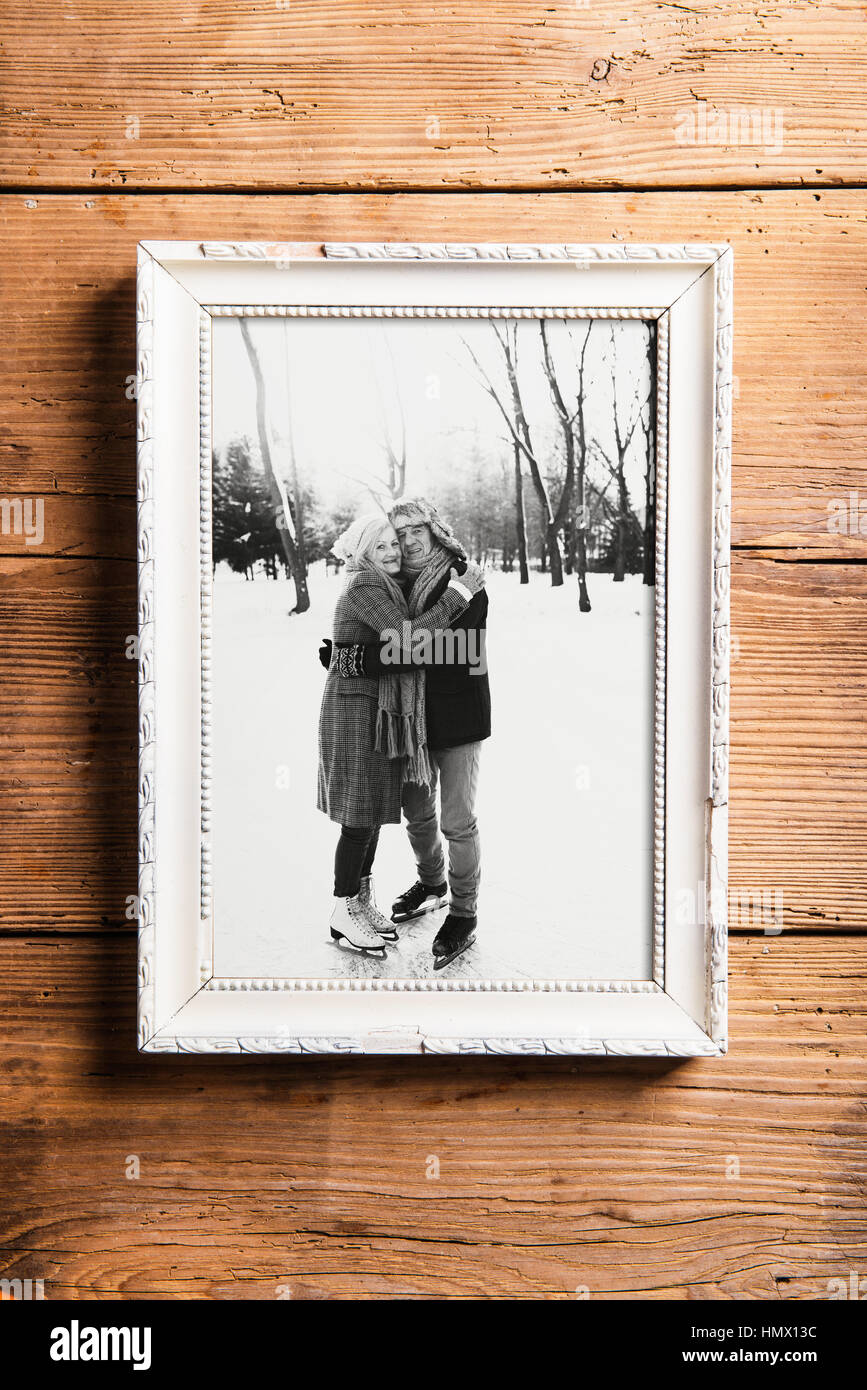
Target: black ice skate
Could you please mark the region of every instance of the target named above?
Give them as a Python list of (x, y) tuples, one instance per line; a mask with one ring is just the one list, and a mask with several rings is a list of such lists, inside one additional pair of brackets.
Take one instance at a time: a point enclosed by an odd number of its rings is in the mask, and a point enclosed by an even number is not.
[(434, 969), (439, 970), (447, 966), (471, 946), (475, 940), (477, 920), (475, 916), (469, 917), (455, 916), (450, 912), (434, 939), (432, 950), (435, 959)]
[(397, 898), (392, 906), (392, 921), (397, 922), (408, 921), (444, 907), (447, 900), (447, 886), (445, 882), (435, 886), (429, 886), (417, 881), (411, 888)]

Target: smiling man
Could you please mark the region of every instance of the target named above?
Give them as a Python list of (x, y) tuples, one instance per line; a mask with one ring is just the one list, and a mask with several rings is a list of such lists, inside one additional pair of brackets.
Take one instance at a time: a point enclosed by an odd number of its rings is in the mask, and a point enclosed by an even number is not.
[[(449, 912), (433, 942), (435, 968), (442, 968), (468, 948), (475, 937), (480, 876), (480, 842), (475, 812), (481, 745), (490, 734), (490, 690), (485, 660), (473, 659), (483, 652), (488, 600), (483, 588), (452, 626), (456, 636), (466, 639), (435, 651), (426, 659), (426, 716), (429, 754), (434, 771), (432, 785), (404, 784), (402, 802), (408, 833), (417, 864), (417, 881), (393, 903), (393, 921), (407, 921), (444, 906), (448, 894)], [(466, 566), (466, 551), (432, 504), (420, 497), (400, 501), (388, 512), (402, 548), (401, 580), (411, 612), (424, 612), (434, 604), (448, 583), (451, 565)], [(448, 842), (448, 882), (442, 837)]]

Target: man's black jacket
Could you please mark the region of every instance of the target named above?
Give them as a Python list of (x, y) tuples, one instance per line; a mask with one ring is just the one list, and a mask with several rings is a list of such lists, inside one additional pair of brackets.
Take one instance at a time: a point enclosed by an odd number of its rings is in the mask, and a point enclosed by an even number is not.
[[(486, 739), (491, 734), (491, 703), (486, 661), (486, 625), (488, 606), (487, 592), (483, 589), (475, 594), (467, 607), (451, 626), (456, 640), (435, 644), (423, 661), (426, 671), (426, 717), (428, 746), (432, 751), (443, 750)], [(364, 648), (364, 672), (370, 676), (413, 669), (412, 662), (402, 666), (381, 658), (390, 644), (368, 644)], [(433, 606), (442, 596), (448, 584), (447, 575), (431, 596), (428, 606)], [(460, 661), (452, 659), (458, 655), (464, 658)]]

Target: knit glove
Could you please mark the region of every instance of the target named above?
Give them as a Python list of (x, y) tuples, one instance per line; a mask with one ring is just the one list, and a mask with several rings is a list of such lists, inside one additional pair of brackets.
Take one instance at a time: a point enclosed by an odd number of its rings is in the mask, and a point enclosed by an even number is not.
[[(365, 664), (365, 646), (361, 644), (349, 644), (336, 647), (336, 658), (333, 669), (340, 678), (348, 678), (366, 675)], [(319, 660), (325, 669), (331, 669), (334, 647), (332, 640), (324, 638), (319, 649)], [(371, 644), (371, 650), (378, 652), (378, 645)]]
[[(383, 674), (394, 674), (415, 669), (416, 663), (383, 663), (381, 656), (383, 643), (376, 642), (367, 644), (351, 644), (347, 646), (338, 646), (334, 670), (339, 677), (346, 678), (357, 676), (376, 678)], [(331, 639), (323, 639), (319, 652), (320, 663), (328, 670), (331, 665), (333, 646)]]
[(365, 647), (361, 644), (355, 644), (347, 646), (340, 646), (337, 650), (337, 659), (335, 667), (338, 675), (342, 678), (349, 678), (365, 675), (364, 662)]

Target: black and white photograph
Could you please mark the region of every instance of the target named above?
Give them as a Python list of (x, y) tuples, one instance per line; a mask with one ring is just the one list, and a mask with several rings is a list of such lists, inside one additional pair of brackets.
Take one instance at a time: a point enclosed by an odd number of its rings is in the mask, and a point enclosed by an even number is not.
[(217, 973), (238, 979), (645, 980), (651, 977), (654, 843), (653, 788), (656, 519), (656, 325), (642, 318), (499, 313), (470, 316), (240, 316), (214, 319), (211, 465), (213, 946)]

